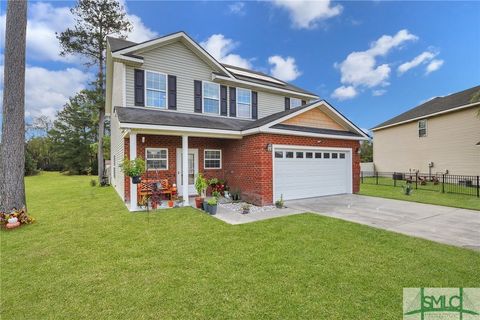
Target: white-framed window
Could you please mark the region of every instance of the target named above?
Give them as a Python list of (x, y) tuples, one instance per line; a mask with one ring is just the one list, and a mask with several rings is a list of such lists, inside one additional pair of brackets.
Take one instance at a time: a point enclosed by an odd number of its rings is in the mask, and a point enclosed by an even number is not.
[(220, 114), (220, 85), (216, 83), (209, 82), (203, 81), (203, 112), (206, 113)]
[(252, 97), (251, 90), (247, 89), (239, 88), (238, 87), (236, 91), (237, 99), (237, 117), (246, 118), (251, 118), (252, 104)]
[(302, 100), (297, 98), (290, 98), (290, 108), (292, 109), (298, 107), (300, 107), (302, 104)]
[(146, 148), (146, 157), (145, 155), (146, 163), (146, 169), (149, 170), (168, 170), (168, 149), (166, 148)]
[(421, 137), (426, 137), (427, 135), (427, 120), (425, 119), (418, 121), (418, 136)]
[(162, 73), (151, 71), (145, 70), (145, 99), (147, 107), (153, 107), (162, 109), (166, 109), (167, 103), (167, 75)]
[(221, 150), (209, 149), (205, 149), (204, 152), (204, 169), (221, 169), (222, 165), (221, 163), (222, 161), (222, 154)]

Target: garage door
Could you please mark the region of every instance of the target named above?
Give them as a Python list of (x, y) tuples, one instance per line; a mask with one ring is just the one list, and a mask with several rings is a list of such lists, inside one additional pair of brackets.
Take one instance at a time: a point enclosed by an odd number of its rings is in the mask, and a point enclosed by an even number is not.
[(285, 200), (289, 200), (320, 196), (347, 193), (351, 193), (351, 155), (349, 151), (324, 149), (320, 150), (277, 148), (274, 151), (274, 196), (276, 201), (282, 195)]

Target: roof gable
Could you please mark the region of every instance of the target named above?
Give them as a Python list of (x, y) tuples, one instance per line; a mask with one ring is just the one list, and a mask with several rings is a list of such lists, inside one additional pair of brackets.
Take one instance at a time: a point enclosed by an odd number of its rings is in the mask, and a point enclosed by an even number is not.
[(437, 97), (426, 102), (397, 116), (394, 117), (374, 127), (372, 130), (376, 130), (381, 128), (395, 125), (416, 120), (417, 119), (430, 116), (439, 113), (443, 113), (455, 110), (462, 107), (474, 106), (476, 104), (480, 104), (479, 100), (476, 101), (472, 100), (476, 94), (480, 93), (480, 86), (476, 86), (444, 97)]
[[(185, 33), (183, 32), (179, 32), (171, 34), (159, 38), (131, 45), (125, 43), (115, 43), (118, 49), (116, 50), (111, 49), (114, 56), (133, 56), (142, 55), (142, 53), (179, 41), (180, 41), (201, 59), (215, 70), (229, 77), (234, 78), (233, 74), (229, 71), (220, 63), (215, 59), (203, 48)], [(121, 46), (125, 45), (125, 47)]]
[(339, 130), (348, 130), (340, 124), (325, 112), (320, 110), (318, 107), (302, 113), (284, 121), (280, 124), (287, 125), (301, 126), (305, 127), (326, 129)]

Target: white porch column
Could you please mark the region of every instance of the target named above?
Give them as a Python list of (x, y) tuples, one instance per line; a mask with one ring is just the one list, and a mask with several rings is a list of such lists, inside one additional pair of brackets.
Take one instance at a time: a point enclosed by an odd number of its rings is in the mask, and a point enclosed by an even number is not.
[(182, 169), (183, 167), (182, 174), (182, 193), (184, 201), (184, 205), (187, 206), (189, 205), (189, 191), (188, 172), (189, 174), (188, 165), (188, 136), (183, 134), (182, 139)]
[[(133, 184), (131, 177), (130, 179), (130, 211), (133, 211), (138, 210), (137, 203), (137, 184)], [(129, 146), (130, 160), (135, 160), (137, 156), (137, 134), (135, 133), (130, 133), (129, 140)]]

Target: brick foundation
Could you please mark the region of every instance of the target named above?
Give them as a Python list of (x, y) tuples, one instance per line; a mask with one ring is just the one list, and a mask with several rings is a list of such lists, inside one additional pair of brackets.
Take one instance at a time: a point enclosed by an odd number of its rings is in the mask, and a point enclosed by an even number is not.
[[(189, 137), (189, 148), (198, 150), (199, 157), (198, 162), (199, 172), (201, 172), (208, 178), (216, 177), (220, 179), (225, 179), (231, 190), (241, 190), (242, 198), (249, 202), (259, 205), (273, 204), (272, 165), (272, 153), (267, 150), (267, 144), (296, 145), (302, 146), (352, 148), (353, 193), (357, 193), (359, 189), (360, 177), (360, 157), (358, 153), (359, 142), (354, 140), (327, 139), (323, 138), (265, 134), (255, 134), (238, 140), (230, 139), (201, 138)], [(137, 154), (143, 158), (145, 157), (145, 148), (151, 147), (168, 148), (168, 170), (159, 171), (161, 178), (168, 178), (172, 183), (176, 183), (176, 149), (181, 147), (181, 137), (176, 136), (143, 135), (137, 134)], [(203, 155), (205, 149), (222, 149), (222, 169), (216, 170), (204, 169)], [(130, 177), (125, 177), (125, 199), (129, 202), (130, 194)], [(125, 138), (125, 155), (129, 157), (129, 139)], [(148, 171), (142, 178), (146, 178), (150, 174)], [(142, 137), (146, 138), (142, 144)]]

